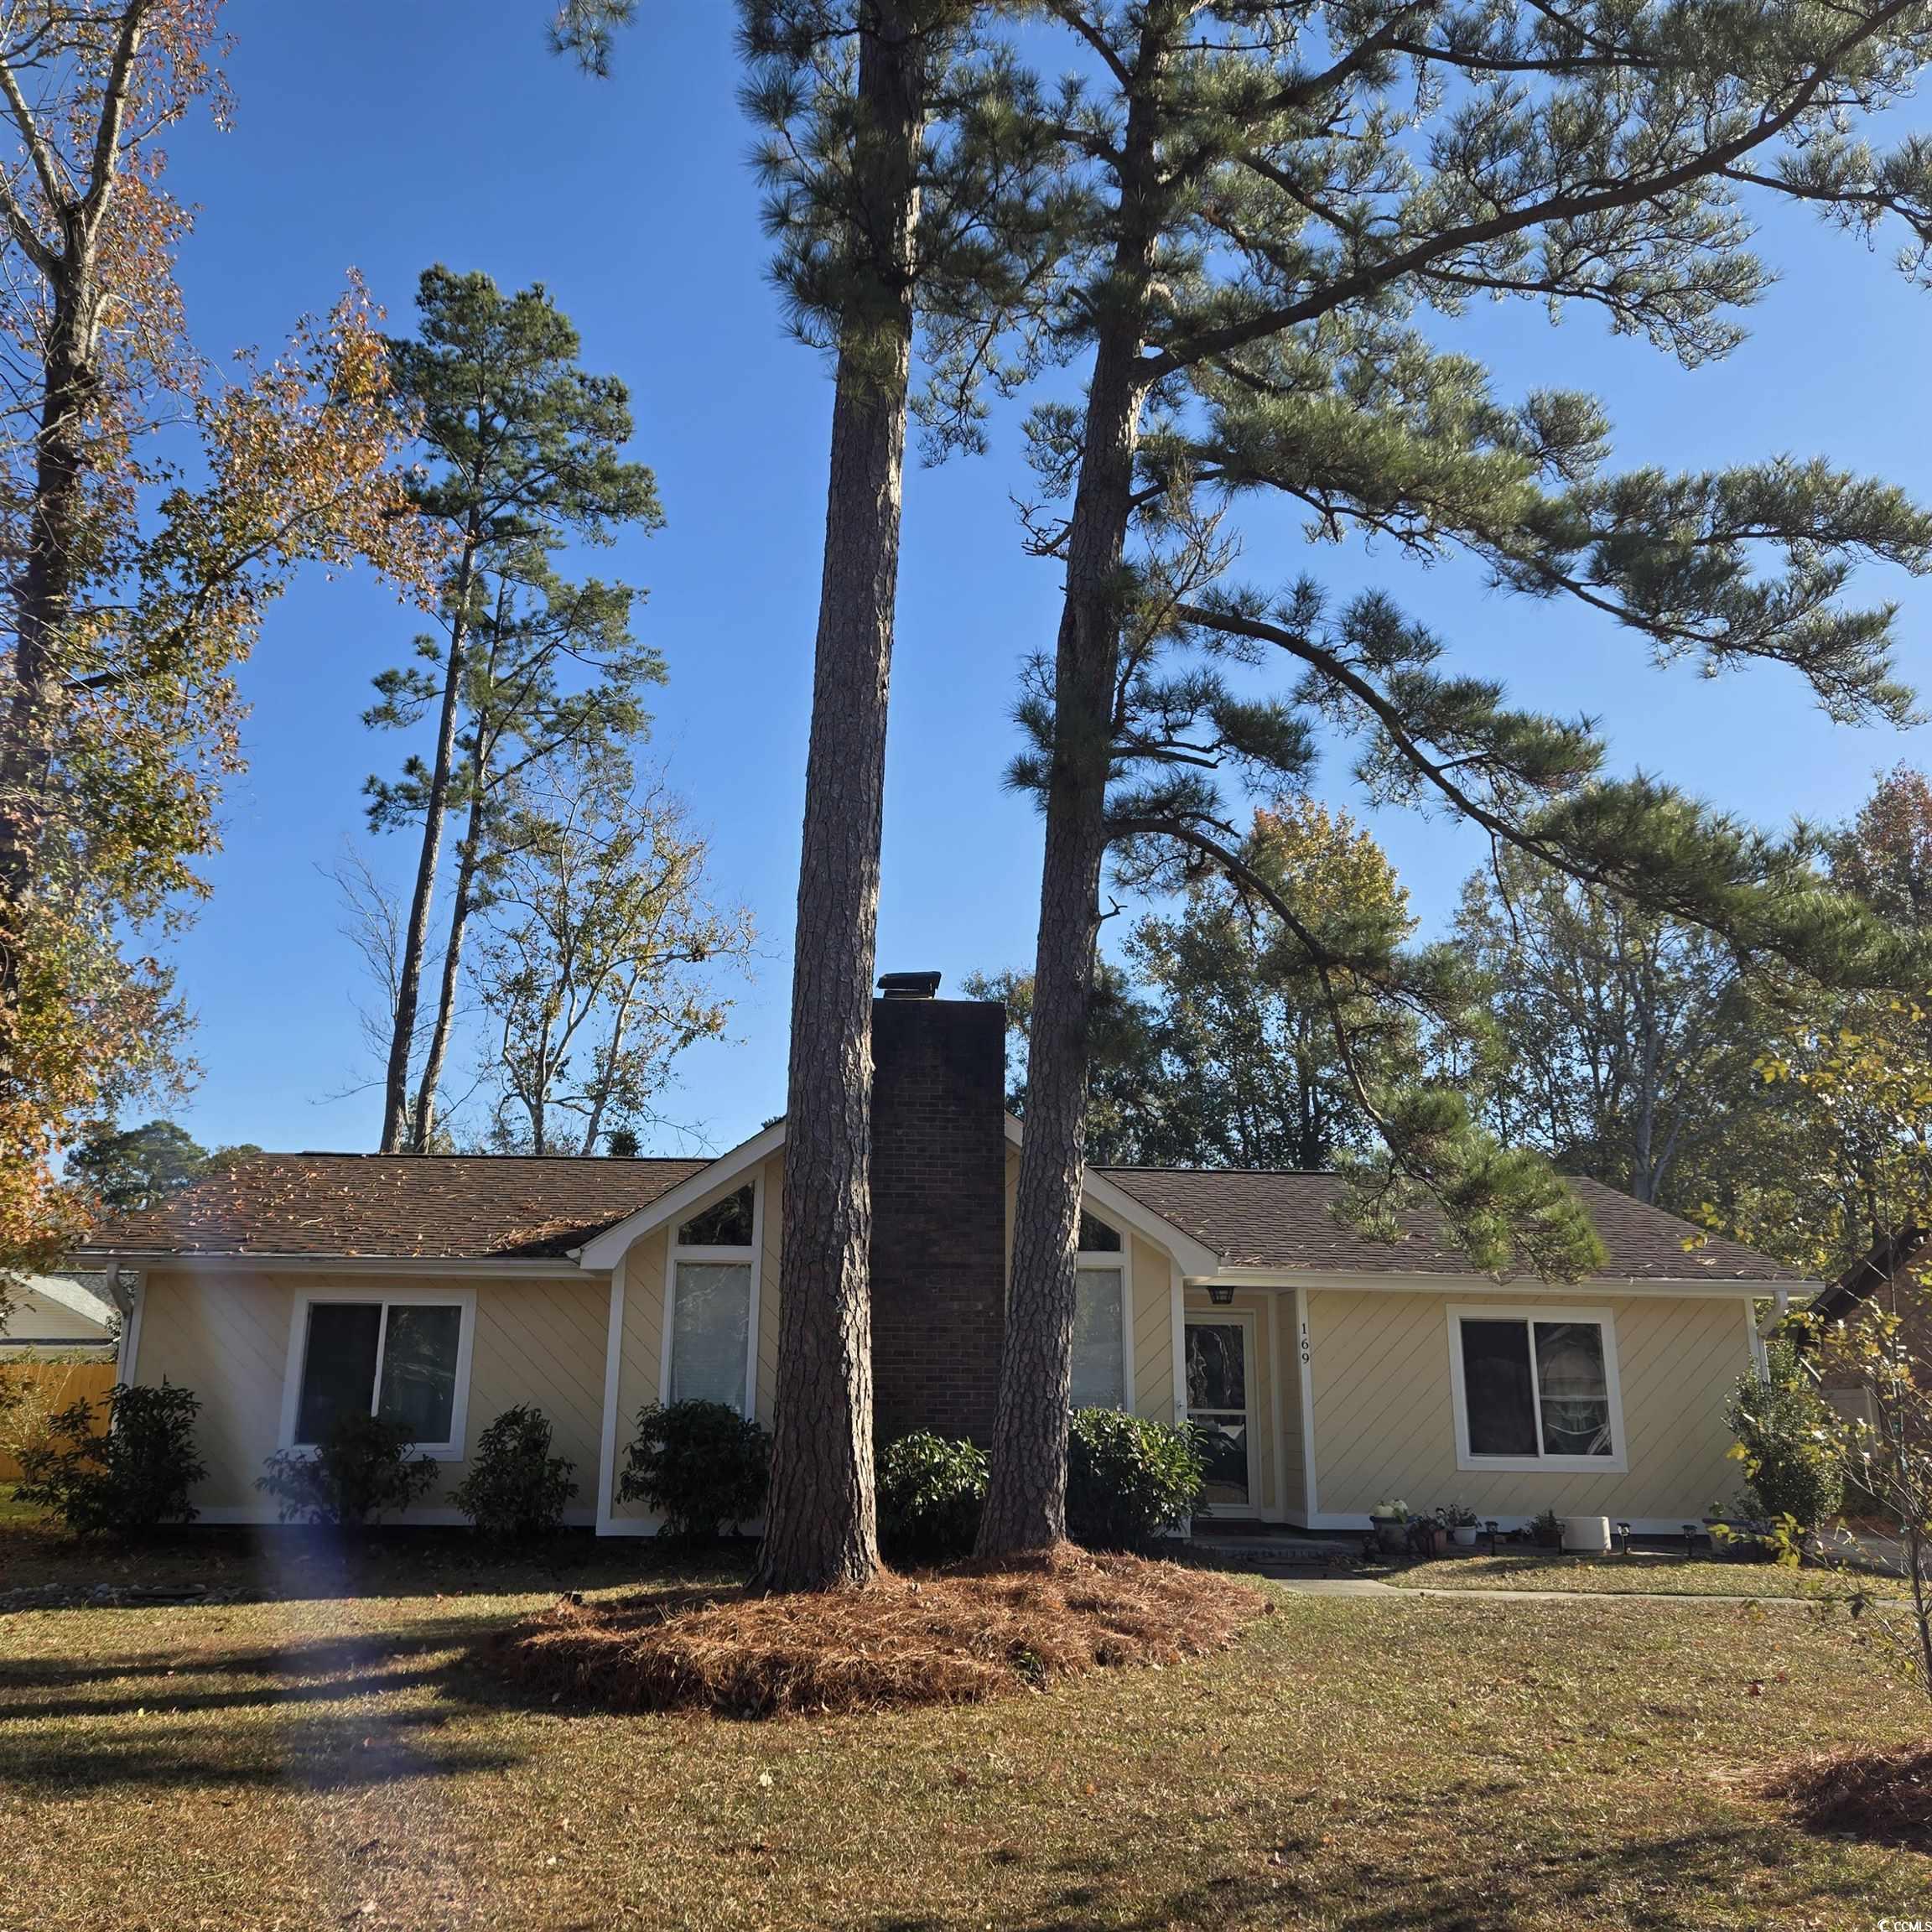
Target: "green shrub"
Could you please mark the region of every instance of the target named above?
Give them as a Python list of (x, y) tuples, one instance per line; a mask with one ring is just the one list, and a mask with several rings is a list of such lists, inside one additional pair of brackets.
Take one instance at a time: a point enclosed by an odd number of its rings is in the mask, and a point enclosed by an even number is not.
[(189, 1389), (164, 1383), (158, 1386), (117, 1384), (106, 1396), (106, 1432), (96, 1433), (92, 1405), (84, 1398), (53, 1415), (36, 1438), (21, 1442), (18, 1500), (52, 1511), (76, 1533), (132, 1535), (164, 1524), (192, 1521), (198, 1513), (188, 1493), (208, 1473), (195, 1453), (195, 1420), (201, 1404)]
[(949, 1439), (926, 1431), (897, 1439), (886, 1447), (880, 1461), (876, 1491), (881, 1545), (895, 1560), (934, 1562), (970, 1555), (976, 1540), (989, 1475), (986, 1455), (970, 1441)]
[(1751, 1516), (1771, 1521), (1790, 1517), (1802, 1531), (1811, 1531), (1838, 1512), (1843, 1499), (1842, 1476), (1832, 1448), (1834, 1415), (1812, 1384), (1792, 1343), (1778, 1339), (1767, 1347), (1767, 1379), (1751, 1374), (1741, 1379), (1727, 1406), (1726, 1420), (1736, 1438), (1748, 1478)]
[(1107, 1408), (1076, 1410), (1071, 1419), (1067, 1496), (1067, 1532), (1076, 1540), (1092, 1548), (1140, 1549), (1181, 1522), (1198, 1505), (1204, 1488), (1205, 1465), (1193, 1431)]
[(451, 1503), (470, 1519), (478, 1531), (496, 1541), (526, 1542), (553, 1535), (561, 1528), (565, 1504), (578, 1493), (572, 1461), (550, 1454), (554, 1431), (549, 1420), (534, 1406), (520, 1405), (503, 1411), (481, 1432), (468, 1475), (451, 1493)]
[(639, 1412), (636, 1436), (629, 1446), (618, 1494), (626, 1500), (640, 1500), (662, 1517), (661, 1535), (673, 1540), (708, 1541), (761, 1513), (768, 1480), (770, 1441), (766, 1431), (727, 1405), (695, 1399), (669, 1405), (652, 1404)]
[(402, 1511), (434, 1485), (436, 1466), (429, 1457), (408, 1456), (413, 1440), (408, 1426), (361, 1412), (339, 1415), (314, 1447), (280, 1451), (268, 1457), (255, 1487), (278, 1498), (282, 1521), (303, 1520), (342, 1529), (357, 1529), (390, 1510)]

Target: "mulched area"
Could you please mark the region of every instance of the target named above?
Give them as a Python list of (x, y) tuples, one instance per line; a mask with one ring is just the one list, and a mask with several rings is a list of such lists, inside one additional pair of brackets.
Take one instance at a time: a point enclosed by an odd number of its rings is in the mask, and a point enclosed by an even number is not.
[(1789, 1802), (1799, 1822), (1811, 1831), (1932, 1852), (1932, 1746), (1914, 1745), (1887, 1751), (1856, 1750), (1811, 1758), (1783, 1768), (1765, 1783), (1767, 1794)]
[(864, 1592), (759, 1597), (743, 1591), (671, 1593), (587, 1605), (574, 1595), (495, 1639), (479, 1659), (491, 1673), (553, 1700), (624, 1711), (699, 1710), (749, 1719), (982, 1701), (1103, 1667), (1170, 1664), (1220, 1649), (1271, 1606), (1261, 1592), (1220, 1574), (1129, 1555), (1095, 1555), (1068, 1547), (1027, 1567), (984, 1571), (969, 1566), (910, 1576), (888, 1574)]

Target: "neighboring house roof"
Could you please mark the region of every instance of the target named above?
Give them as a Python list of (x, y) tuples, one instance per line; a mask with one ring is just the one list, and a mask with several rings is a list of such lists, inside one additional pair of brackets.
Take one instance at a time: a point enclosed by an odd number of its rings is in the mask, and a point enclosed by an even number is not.
[(323, 1256), (428, 1259), (538, 1259), (559, 1257), (711, 1165), (705, 1160), (304, 1153), (247, 1156), (164, 1202), (96, 1230), (80, 1254)]
[(1853, 1261), (1838, 1277), (1820, 1290), (1807, 1311), (1829, 1322), (1848, 1317), (1852, 1310), (1926, 1258), (1932, 1247), (1932, 1230), (1909, 1224), (1895, 1233), (1883, 1237), (1863, 1255)]
[[(1439, 1275), (1488, 1280), (1450, 1240), (1439, 1212), (1414, 1211), (1400, 1217), (1405, 1239), (1391, 1244), (1372, 1239), (1343, 1223), (1335, 1213), (1349, 1184), (1336, 1173), (1110, 1167), (1097, 1170), (1111, 1182), (1222, 1256), (1225, 1268), (1356, 1274)], [(1685, 1221), (1591, 1180), (1571, 1179), (1610, 1255), (1597, 1280), (1802, 1281), (1801, 1273), (1721, 1238), (1708, 1237)]]
[(0, 1296), (11, 1304), (4, 1319), (0, 1319), (0, 1342), (13, 1344), (93, 1344), (106, 1340), (117, 1311), (107, 1290), (105, 1275), (59, 1273), (14, 1277), (10, 1291)]

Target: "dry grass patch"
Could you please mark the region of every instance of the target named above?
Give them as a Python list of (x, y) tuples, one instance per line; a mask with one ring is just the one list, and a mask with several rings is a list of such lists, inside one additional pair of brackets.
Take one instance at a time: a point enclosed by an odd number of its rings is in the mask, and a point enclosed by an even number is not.
[(487, 1647), (487, 1666), (528, 1689), (574, 1704), (627, 1711), (691, 1709), (752, 1718), (928, 1705), (972, 1703), (1102, 1667), (1169, 1664), (1218, 1649), (1271, 1603), (1253, 1588), (1218, 1574), (1124, 1555), (1095, 1555), (1067, 1549), (1035, 1567), (985, 1571), (965, 1568), (911, 1576), (888, 1576), (865, 1593), (757, 1597), (739, 1589), (702, 1596), (683, 1593), (587, 1605), (573, 1595)]
[(1764, 1783), (1766, 1794), (1788, 1801), (1806, 1829), (1932, 1852), (1932, 1748), (1917, 1744), (1889, 1750), (1856, 1750), (1813, 1758), (1783, 1769)]
[(1469, 1591), (1521, 1590), (1587, 1595), (1653, 1595), (1819, 1600), (1841, 1595), (1861, 1583), (1888, 1595), (1903, 1587), (1896, 1579), (1820, 1569), (1685, 1558), (1679, 1555), (1641, 1550), (1627, 1555), (1566, 1555), (1539, 1552), (1513, 1552), (1451, 1556), (1416, 1563), (1389, 1574), (1384, 1580), (1401, 1588)]

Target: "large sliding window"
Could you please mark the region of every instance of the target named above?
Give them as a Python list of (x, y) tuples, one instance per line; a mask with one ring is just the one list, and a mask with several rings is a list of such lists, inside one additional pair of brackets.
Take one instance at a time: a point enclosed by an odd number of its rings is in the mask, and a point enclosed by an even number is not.
[(1123, 1240), (1119, 1232), (1084, 1210), (1080, 1218), (1072, 1363), (1071, 1405), (1074, 1408), (1130, 1406), (1127, 1349), (1129, 1288)]
[(748, 1183), (695, 1213), (675, 1228), (670, 1258), (664, 1395), (667, 1401), (709, 1400), (749, 1414), (753, 1382), (752, 1341), (756, 1300), (757, 1207), (755, 1184)]
[(418, 1452), (434, 1456), (456, 1457), (461, 1453), (474, 1297), (466, 1291), (445, 1294), (304, 1295), (297, 1303), (283, 1432), (284, 1446), (314, 1446), (344, 1414), (371, 1414), (406, 1426)]
[(1449, 1319), (1459, 1462), (1463, 1468), (1621, 1470), (1624, 1464), (1613, 1322), (1607, 1311), (1521, 1311), (1451, 1307)]

